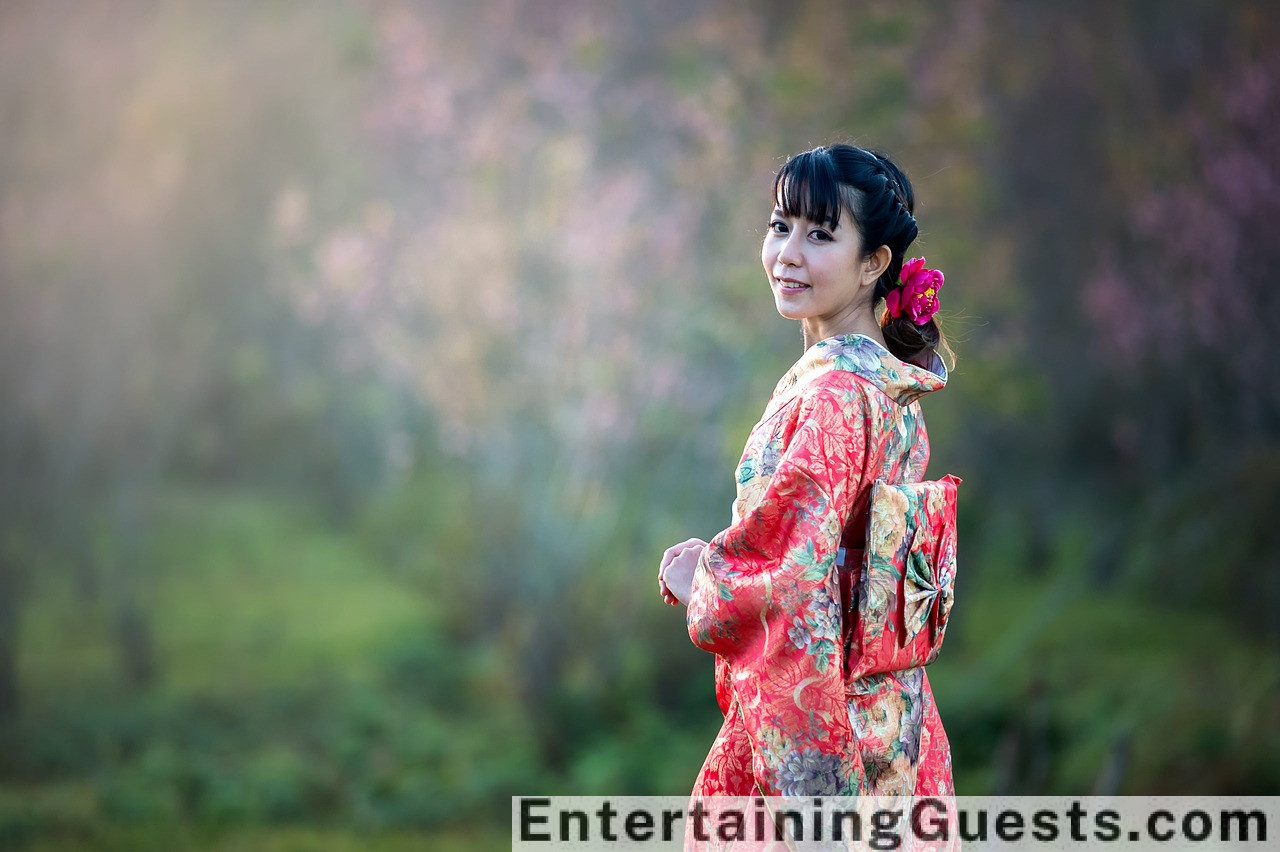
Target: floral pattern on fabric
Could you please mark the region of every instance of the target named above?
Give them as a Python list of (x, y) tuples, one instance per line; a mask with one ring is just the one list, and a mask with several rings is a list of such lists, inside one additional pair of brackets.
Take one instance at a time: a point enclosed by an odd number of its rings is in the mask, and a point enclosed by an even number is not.
[(938, 481), (898, 485), (878, 481), (873, 484), (863, 567), (859, 585), (851, 639), (857, 650), (857, 665), (848, 673), (851, 679), (870, 672), (898, 670), (928, 665), (938, 654), (953, 601), (956, 532), (955, 525), (957, 478), (949, 475)]
[[(937, 482), (906, 490), (887, 488), (921, 481), (928, 459), (928, 441), (917, 399), (946, 385), (946, 371), (938, 360), (928, 370), (902, 362), (869, 337), (845, 334), (813, 345), (779, 382), (759, 423), (753, 428), (738, 467), (732, 524), (712, 539), (697, 566), (687, 613), (690, 636), (697, 645), (716, 654), (716, 698), (726, 718), (695, 784), (694, 795), (951, 795), (950, 751), (924, 670), (920, 643), (942, 638), (954, 574), (954, 484), (948, 502)], [(890, 639), (911, 638), (891, 655), (873, 655), (862, 665), (870, 622), (858, 612), (881, 614), (879, 640), (894, 619)], [(874, 564), (899, 566), (899, 577), (872, 569), (862, 578), (862, 553), (889, 554)], [(881, 524), (868, 517), (877, 480), (887, 489)], [(893, 516), (887, 503), (903, 499), (919, 510)], [(842, 547), (846, 554), (844, 568), (837, 565)]]

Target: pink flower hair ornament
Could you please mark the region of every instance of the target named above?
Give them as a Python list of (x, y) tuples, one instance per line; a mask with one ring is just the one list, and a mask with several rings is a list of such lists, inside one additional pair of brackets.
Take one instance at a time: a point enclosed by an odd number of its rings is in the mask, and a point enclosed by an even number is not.
[(908, 260), (904, 265), (899, 277), (899, 285), (886, 295), (887, 319), (895, 319), (905, 315), (918, 325), (926, 325), (939, 309), (938, 292), (944, 284), (944, 276), (940, 270), (926, 268), (924, 256)]

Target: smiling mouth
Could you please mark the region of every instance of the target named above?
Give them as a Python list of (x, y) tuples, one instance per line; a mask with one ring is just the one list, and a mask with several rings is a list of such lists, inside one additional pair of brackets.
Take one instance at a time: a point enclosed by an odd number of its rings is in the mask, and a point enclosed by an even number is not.
[(775, 279), (781, 290), (796, 292), (804, 289), (808, 289), (810, 285), (805, 284), (798, 282), (781, 279)]

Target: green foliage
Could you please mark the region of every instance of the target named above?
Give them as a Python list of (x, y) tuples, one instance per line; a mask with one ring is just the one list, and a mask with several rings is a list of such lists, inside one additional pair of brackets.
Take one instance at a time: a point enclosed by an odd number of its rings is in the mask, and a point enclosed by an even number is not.
[[(80, 821), (114, 824), (189, 824), (214, 828), (251, 824), (325, 823), (375, 830), (398, 827), (436, 828), (469, 818), (488, 820), (512, 789), (537, 789), (540, 780), (526, 720), (487, 688), (499, 674), (485, 649), (456, 649), (402, 607), (405, 616), (388, 622), (397, 596), (374, 594), (379, 582), (354, 552), (330, 563), (314, 562), (304, 577), (260, 579), (284, 552), (305, 565), (297, 539), (318, 542), (330, 536), (317, 521), (302, 522), (264, 504), (246, 513), (244, 501), (202, 500), (201, 520), (180, 534), (189, 544), (203, 546), (203, 557), (173, 572), (158, 593), (158, 611), (181, 607), (185, 617), (160, 634), (162, 651), (191, 665), (152, 696), (94, 695), (50, 685), (14, 733), (3, 767), (6, 777), (41, 779), (52, 791), (73, 778), (94, 778), (74, 807)], [(47, 817), (6, 813), (3, 830), (12, 836), (58, 832), (69, 811), (51, 797)], [(281, 626), (284, 641), (262, 644), (255, 610)], [(33, 612), (37, 624), (73, 603), (49, 594)], [(63, 659), (79, 654), (76, 637), (48, 634)], [(304, 587), (309, 618), (292, 627), (287, 625)], [(202, 660), (198, 650), (211, 638), (220, 642), (216, 662)], [(335, 640), (348, 654), (362, 647), (363, 666), (349, 665), (336, 652)], [(237, 612), (231, 631), (200, 615)], [(237, 589), (229, 598), (218, 593), (217, 577)], [(341, 601), (326, 614), (344, 618), (323, 618), (326, 600)]]

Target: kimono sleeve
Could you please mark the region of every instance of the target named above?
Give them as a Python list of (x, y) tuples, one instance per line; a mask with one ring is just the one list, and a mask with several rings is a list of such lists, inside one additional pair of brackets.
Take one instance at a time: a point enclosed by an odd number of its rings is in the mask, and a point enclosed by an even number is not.
[(752, 742), (754, 775), (766, 795), (831, 795), (855, 792), (859, 775), (844, 694), (839, 583), (835, 562), (843, 528), (866, 471), (871, 410), (865, 391), (854, 381), (819, 388), (802, 401), (797, 425), (758, 504), (711, 540), (698, 563), (688, 606), (688, 629), (695, 644), (722, 657), (728, 664), (733, 697)]

